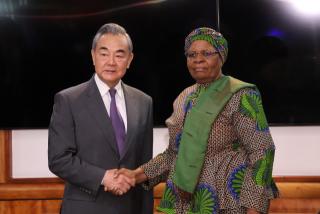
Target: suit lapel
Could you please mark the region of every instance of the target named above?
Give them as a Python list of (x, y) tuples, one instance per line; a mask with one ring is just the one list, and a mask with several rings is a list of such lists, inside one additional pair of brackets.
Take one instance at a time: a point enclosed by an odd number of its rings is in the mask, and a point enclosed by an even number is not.
[(86, 103), (88, 111), (93, 117), (97, 123), (104, 135), (107, 143), (108, 141), (110, 145), (115, 152), (119, 155), (115, 137), (113, 131), (112, 124), (105, 107), (102, 99), (95, 82), (93, 77), (89, 82), (87, 98), (88, 99)]
[(138, 112), (138, 107), (136, 106), (139, 106), (138, 100), (136, 99), (132, 90), (127, 85), (123, 84), (122, 85), (122, 86), (124, 94), (126, 106), (127, 118), (127, 133), (125, 142), (125, 146), (124, 153), (122, 158), (124, 157), (133, 141), (134, 135), (137, 131), (137, 122), (139, 117)]

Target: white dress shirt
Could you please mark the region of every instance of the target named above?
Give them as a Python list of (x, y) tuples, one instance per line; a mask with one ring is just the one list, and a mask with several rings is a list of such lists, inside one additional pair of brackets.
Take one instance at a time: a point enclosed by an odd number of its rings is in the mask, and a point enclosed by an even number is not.
[[(127, 132), (127, 119), (126, 108), (125, 99), (122, 87), (121, 86), (121, 79), (118, 84), (114, 87), (116, 90), (116, 94), (115, 96), (117, 108), (121, 116), (124, 123), (126, 132)], [(97, 85), (99, 91), (103, 100), (105, 106), (110, 117), (110, 107), (111, 97), (109, 91), (110, 87), (106, 84), (95, 74), (94, 78)]]

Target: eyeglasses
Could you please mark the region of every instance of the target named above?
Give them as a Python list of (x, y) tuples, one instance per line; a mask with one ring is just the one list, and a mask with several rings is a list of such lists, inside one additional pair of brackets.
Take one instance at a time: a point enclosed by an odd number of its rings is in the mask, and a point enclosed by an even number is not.
[(211, 58), (210, 57), (215, 55), (219, 53), (218, 51), (214, 51), (202, 50), (204, 51), (196, 52), (194, 51), (190, 52), (186, 52), (185, 54), (188, 59), (195, 59), (199, 54), (203, 57), (207, 59)]

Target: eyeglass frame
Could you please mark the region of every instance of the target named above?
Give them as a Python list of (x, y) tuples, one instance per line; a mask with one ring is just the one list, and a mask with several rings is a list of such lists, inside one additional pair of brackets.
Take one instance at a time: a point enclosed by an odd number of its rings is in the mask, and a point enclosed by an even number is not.
[(199, 54), (204, 58), (208, 59), (213, 56), (220, 53), (218, 52), (220, 51), (211, 51), (207, 50), (203, 50), (199, 52), (194, 51), (190, 53), (189, 52), (185, 52), (185, 55), (187, 59), (193, 59), (197, 58)]

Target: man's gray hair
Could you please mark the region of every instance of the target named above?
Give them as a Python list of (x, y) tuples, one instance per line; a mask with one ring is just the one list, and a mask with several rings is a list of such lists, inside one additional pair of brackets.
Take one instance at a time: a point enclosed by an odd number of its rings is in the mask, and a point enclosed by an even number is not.
[(130, 37), (126, 31), (123, 27), (117, 24), (113, 23), (107, 23), (100, 27), (100, 29), (99, 29), (94, 37), (92, 44), (92, 48), (93, 50), (96, 48), (97, 42), (100, 38), (102, 36), (106, 34), (120, 35), (124, 35), (126, 38), (128, 42), (129, 51), (132, 52), (133, 50), (133, 46), (132, 41)]

